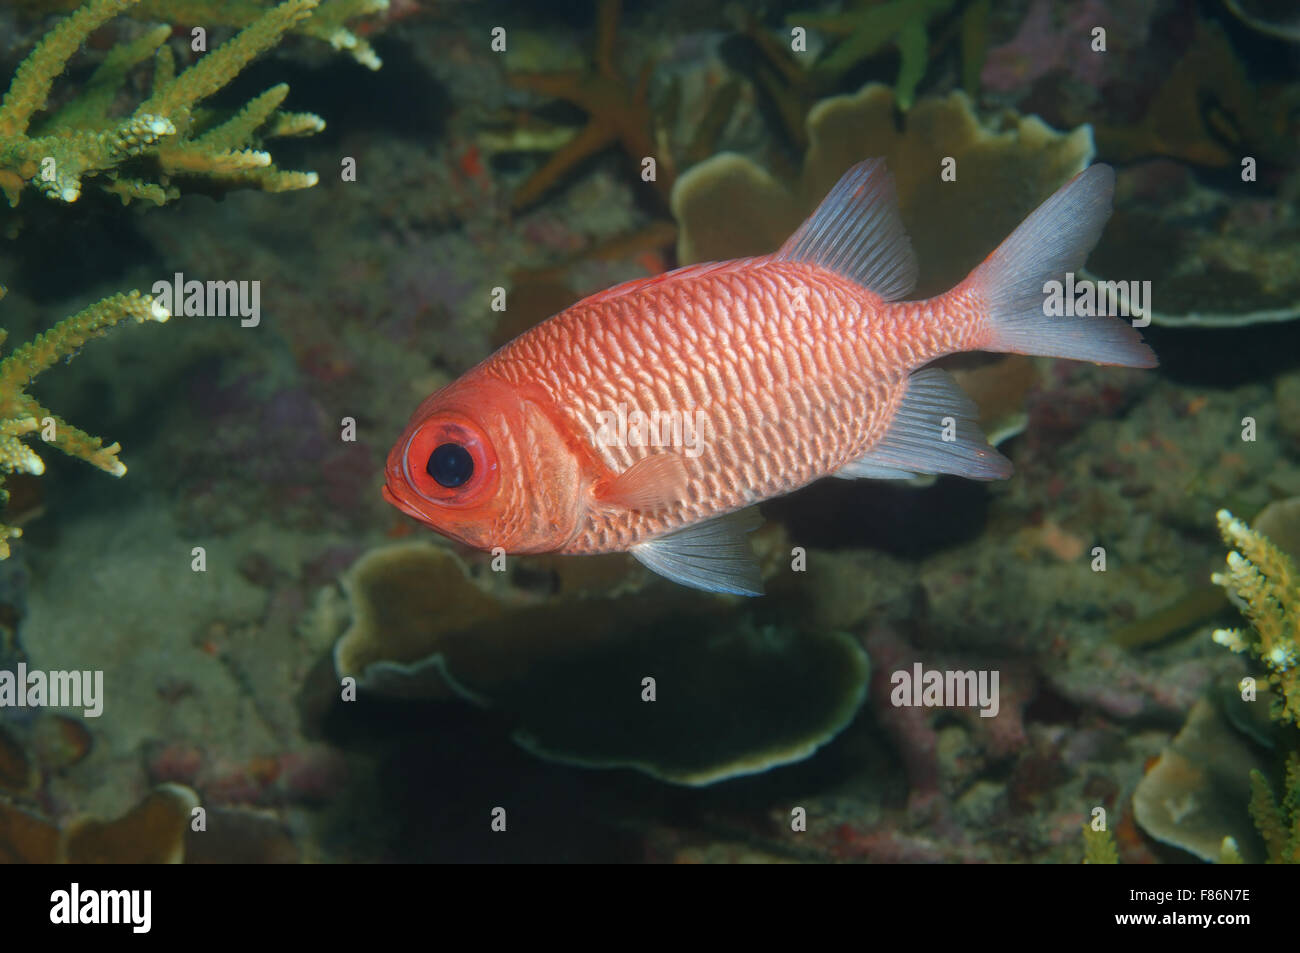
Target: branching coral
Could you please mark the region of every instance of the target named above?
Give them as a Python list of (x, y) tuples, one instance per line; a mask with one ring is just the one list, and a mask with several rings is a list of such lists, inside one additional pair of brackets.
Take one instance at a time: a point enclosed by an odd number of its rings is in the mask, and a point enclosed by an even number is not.
[(1227, 571), (1212, 575), (1213, 582), (1228, 590), (1230, 596), (1251, 622), (1253, 631), (1248, 633), (1240, 629), (1218, 629), (1213, 634), (1214, 641), (1236, 652), (1246, 652), (1260, 659), (1269, 669), (1269, 680), (1279, 691), (1274, 713), (1278, 719), (1300, 725), (1300, 647), (1296, 633), (1300, 627), (1300, 574), (1291, 558), (1261, 534), (1251, 529), (1225, 509), (1215, 514), (1224, 541), (1234, 548), (1227, 556)]
[(1085, 823), (1083, 830), (1085, 850), (1084, 855), (1084, 863), (1091, 865), (1118, 864), (1118, 854), (1116, 844), (1113, 836), (1108, 829), (1095, 830), (1090, 824)]
[[(323, 128), (324, 122), (314, 115), (281, 112), (278, 107), (289, 91), (281, 84), (255, 98), (233, 117), (222, 117), (197, 105), (227, 85), (251, 60), (277, 43), (287, 30), (311, 15), (319, 0), (288, 0), (266, 11), (235, 36), (177, 76), (166, 40), (171, 30), (162, 26), (110, 51), (76, 98), (37, 124), (32, 119), (45, 107), (55, 80), (90, 33), (140, 0), (93, 0), (50, 30), (21, 65), (0, 105), (0, 188), (13, 206), (28, 183), (56, 200), (76, 202), (88, 178), (126, 203), (134, 199), (163, 204), (181, 194), (175, 180), (198, 179), (218, 188), (252, 187), (274, 192), (310, 187), (317, 182), (317, 174), (277, 170), (261, 144), (268, 138), (311, 134)], [(155, 62), (151, 95), (126, 117), (109, 117), (108, 108), (131, 69), (152, 56)]]
[[(352, 20), (386, 11), (390, 0), (321, 0), (318, 8), (310, 18), (295, 24), (291, 31), (329, 43), (334, 49), (348, 52), (361, 64), (372, 70), (380, 69), (382, 62), (369, 43), (347, 25)], [(265, 0), (142, 0), (133, 15), (140, 19), (174, 20), (190, 24), (218, 25), (241, 28), (249, 26), (266, 13), (270, 4)]]
[[(372, 47), (358, 32), (371, 27), (370, 23), (350, 27), (352, 20), (389, 11), (389, 0), (322, 0), (312, 18), (294, 25), (291, 32), (327, 42), (335, 49), (348, 52), (356, 61), (371, 69), (378, 69), (383, 64)], [(273, 0), (141, 0), (123, 12), (136, 19), (164, 21), (194, 25), (245, 28), (275, 5)], [(78, 7), (82, 0), (27, 0), (34, 12), (68, 12)]]
[[(1291, 558), (1263, 534), (1247, 526), (1222, 509), (1216, 515), (1223, 540), (1235, 548), (1227, 555), (1227, 572), (1213, 574), (1213, 581), (1227, 589), (1232, 599), (1253, 624), (1250, 634), (1238, 629), (1218, 629), (1213, 634), (1214, 641), (1236, 652), (1249, 652), (1267, 665), (1270, 682), (1280, 691), (1271, 715), (1280, 721), (1300, 725), (1300, 682), (1297, 635), (1300, 624), (1300, 574)], [(1265, 775), (1257, 769), (1250, 772), (1251, 791), (1250, 812), (1265, 844), (1269, 863), (1300, 863), (1300, 752), (1292, 751), (1287, 755), (1281, 802), (1277, 800)]]
[(1287, 761), (1282, 804), (1276, 800), (1267, 780), (1260, 771), (1251, 772), (1251, 814), (1266, 845), (1268, 863), (1300, 863), (1300, 752), (1291, 752)]
[[(127, 320), (164, 322), (171, 316), (152, 297), (133, 292), (113, 295), (64, 320), (0, 360), (0, 484), (5, 473), (22, 472), (38, 475), (44, 472), (44, 462), (24, 440), (37, 432), (47, 442), (70, 456), (77, 457), (115, 476), (123, 476), (127, 467), (116, 457), (121, 447), (116, 443), (104, 447), (103, 442), (56, 416), (25, 391), (34, 379), (61, 359), (70, 358), (88, 341), (101, 336)], [(9, 539), (22, 535), (18, 528), (0, 524), (0, 560), (9, 557)], [(0, 505), (7, 501), (7, 492), (0, 486)], [(7, 334), (0, 330), (0, 344)]]

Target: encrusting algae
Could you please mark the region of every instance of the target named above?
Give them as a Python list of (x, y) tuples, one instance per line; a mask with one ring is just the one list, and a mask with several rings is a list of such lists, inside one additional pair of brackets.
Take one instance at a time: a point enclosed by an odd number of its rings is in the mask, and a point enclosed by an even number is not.
[[(0, 106), (0, 186), (11, 206), (17, 205), (23, 188), (29, 184), (56, 200), (74, 203), (82, 193), (84, 180), (91, 180), (126, 203), (134, 199), (161, 205), (180, 196), (177, 182), (188, 177), (204, 179), (206, 189), (249, 187), (275, 192), (311, 187), (318, 181), (315, 173), (277, 170), (262, 144), (268, 138), (308, 135), (324, 129), (324, 121), (312, 114), (279, 111), (289, 88), (281, 83), (251, 100), (236, 114), (227, 118), (197, 105), (232, 81), (252, 59), (278, 43), (286, 32), (315, 11), (319, 0), (289, 0), (267, 10), (235, 36), (178, 75), (167, 40), (172, 29), (162, 25), (112, 49), (74, 99), (38, 122), (32, 120), (46, 105), (55, 79), (62, 73), (71, 57), (92, 32), (139, 0), (92, 0), (52, 29), (20, 65)], [(153, 56), (152, 93), (126, 117), (110, 117), (108, 109), (133, 68)]]
[[(84, 344), (131, 318), (138, 323), (146, 321), (166, 322), (171, 314), (151, 297), (134, 291), (106, 298), (69, 317), (0, 360), (0, 504), (7, 502), (8, 495), (2, 486), (3, 474), (16, 472), (41, 475), (45, 464), (25, 439), (36, 433), (52, 446), (118, 477), (124, 475), (127, 467), (117, 458), (120, 444), (107, 445), (52, 413), (25, 391), (34, 379), (61, 359), (72, 357)], [(21, 529), (0, 523), (0, 559), (9, 558), (9, 540), (21, 536)], [(0, 328), (0, 345), (8, 333)]]

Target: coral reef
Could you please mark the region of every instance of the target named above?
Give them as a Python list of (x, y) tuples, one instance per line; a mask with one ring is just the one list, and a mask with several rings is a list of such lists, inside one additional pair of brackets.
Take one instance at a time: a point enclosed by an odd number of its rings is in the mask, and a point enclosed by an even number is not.
[(787, 14), (786, 25), (809, 27), (840, 38), (831, 52), (817, 61), (815, 68), (833, 76), (841, 75), (875, 54), (891, 40), (898, 47), (900, 61), (895, 87), (895, 96), (900, 109), (908, 110), (914, 102), (916, 88), (924, 75), (929, 58), (930, 44), (927, 29), (930, 21), (948, 13), (955, 4), (955, 0), (892, 0), (875, 6), (859, 2), (843, 13), (822, 14), (805, 11)]
[[(1221, 536), (1232, 549), (1227, 558), (1227, 571), (1214, 574), (1213, 581), (1228, 590), (1230, 597), (1252, 624), (1249, 635), (1238, 629), (1216, 629), (1212, 635), (1215, 642), (1239, 653), (1248, 653), (1264, 663), (1275, 691), (1269, 714), (1278, 722), (1300, 727), (1300, 681), (1297, 636), (1300, 625), (1300, 576), (1291, 557), (1262, 532), (1265, 527), (1293, 545), (1300, 529), (1296, 520), (1298, 499), (1268, 506), (1252, 529), (1223, 509), (1216, 514)], [(1259, 769), (1250, 770), (1250, 813), (1265, 843), (1269, 863), (1300, 863), (1300, 750), (1291, 750), (1286, 754), (1281, 802), (1274, 795), (1265, 772)]]
[(1193, 709), (1180, 733), (1175, 737), (1141, 781), (1133, 796), (1134, 815), (1140, 827), (1156, 840), (1183, 849), (1208, 862), (1222, 860), (1227, 841), (1241, 857), (1251, 863), (1262, 859), (1259, 841), (1246, 808), (1251, 789), (1251, 777), (1265, 765), (1263, 759), (1230, 724), (1215, 704), (1203, 698)]
[(200, 797), (183, 784), (165, 783), (157, 785), (122, 816), (107, 821), (85, 815), (58, 824), (35, 812), (0, 799), (0, 863), (139, 864), (220, 863), (295, 863), (301, 857), (285, 827), (272, 814), (245, 809), (203, 806), (199, 823)]
[(185, 835), (190, 826), (192, 811), (199, 806), (199, 798), (193, 791), (180, 785), (166, 784), (156, 788), (131, 810), (120, 818), (107, 822), (94, 819), (78, 819), (63, 828), (60, 858), (69, 863), (179, 863), (183, 860)]
[[(1259, 89), (1250, 81), (1245, 63), (1238, 57), (1222, 29), (1198, 20), (1194, 21), (1195, 36), (1191, 46), (1167, 74), (1148, 106), (1145, 115), (1133, 123), (1097, 125), (1098, 150), (1102, 155), (1122, 161), (1155, 156), (1173, 157), (1194, 164), (1219, 167), (1237, 164), (1245, 154), (1290, 167), (1295, 162), (1285, 112), (1294, 107), (1295, 93), (1280, 94)], [(1205, 102), (1213, 102), (1213, 108), (1203, 108)]]
[(64, 824), (56, 824), (38, 814), (0, 800), (0, 861), (32, 863), (179, 863), (183, 858), (186, 833), (190, 828), (192, 810), (200, 805), (194, 791), (179, 785), (160, 785), (123, 816), (109, 822), (83, 816)]
[(588, 121), (580, 133), (560, 146), (536, 172), (516, 190), (512, 205), (517, 209), (529, 206), (585, 159), (617, 143), (638, 166), (647, 158), (654, 158), (657, 164), (654, 184), (664, 196), (670, 193), (675, 178), (671, 158), (657, 151), (652, 130), (652, 113), (647, 102), (647, 89), (650, 76), (650, 64), (644, 65), (634, 88), (625, 80), (616, 63), (615, 51), (621, 0), (599, 0), (597, 7), (597, 34), (593, 68), (583, 71), (556, 73), (515, 73), (510, 76), (512, 86), (575, 104), (589, 115)]
[[(849, 635), (759, 624), (724, 600), (700, 600), (664, 592), (638, 571), (629, 579), (624, 559), (553, 560), (565, 581), (558, 594), (540, 601), (491, 577), (475, 581), (459, 558), (446, 549), (425, 543), (404, 543), (371, 550), (344, 578), (350, 623), (335, 646), (336, 672), (369, 690), (396, 697), (461, 697), (501, 712), (513, 723), (516, 742), (546, 759), (590, 767), (629, 767), (678, 784), (702, 785), (804, 759), (843, 730), (865, 699), (870, 668), (866, 654)], [(331, 628), (341, 608), (326, 591), (314, 624)], [(597, 573), (596, 595), (582, 596), (582, 575)], [(526, 575), (538, 572), (529, 560), (520, 571)], [(608, 716), (591, 719), (594, 709)]]
[(1250, 812), (1265, 843), (1268, 863), (1300, 864), (1300, 752), (1293, 751), (1289, 755), (1285, 765), (1284, 794), (1280, 804), (1274, 795), (1264, 774), (1257, 770), (1251, 772), (1251, 789)]
[[(382, 61), (364, 36), (358, 34), (356, 25), (349, 26), (351, 21), (384, 13), (389, 10), (389, 0), (321, 0), (311, 16), (292, 25), (290, 31), (325, 42), (336, 50), (346, 51), (360, 64), (375, 71), (382, 66)], [(142, 0), (131, 12), (136, 18), (230, 27), (243, 29), (253, 24), (275, 4), (265, 0), (148, 0)]]
[(1214, 641), (1238, 653), (1247, 653), (1261, 660), (1268, 670), (1270, 683), (1278, 690), (1274, 715), (1281, 720), (1300, 725), (1300, 604), (1300, 574), (1289, 556), (1259, 532), (1252, 530), (1226, 510), (1220, 510), (1216, 515), (1220, 533), (1233, 550), (1228, 554), (1226, 571), (1213, 574), (1212, 581), (1228, 590), (1232, 599), (1251, 622), (1251, 631), (1247, 633), (1240, 629), (1217, 629), (1213, 634)]
[[(101, 439), (89, 435), (46, 409), (26, 391), (34, 379), (62, 359), (70, 359), (84, 344), (128, 320), (166, 322), (170, 314), (151, 297), (134, 292), (108, 297), (69, 317), (0, 360), (0, 472), (42, 474), (45, 465), (25, 440), (35, 434), (61, 451), (119, 477), (126, 473), (126, 467), (117, 457), (120, 447), (117, 442), (105, 447)], [(9, 539), (22, 535), (18, 527), (0, 525), (0, 560), (9, 557)], [(8, 500), (0, 476), (0, 502)], [(0, 344), (6, 335), (0, 329)]]
[(0, 798), (0, 863), (55, 863), (59, 857), (60, 834), (57, 826), (34, 812), (10, 804)]
[(1085, 844), (1084, 863), (1091, 865), (1109, 865), (1118, 863), (1118, 853), (1113, 835), (1108, 829), (1095, 830), (1090, 823), (1084, 825), (1084, 840)]
[[(581, 104), (510, 85), (511, 72), (575, 66), (594, 82), (605, 56), (629, 121), (638, 108), (653, 149), (677, 159), (683, 259), (771, 252), (848, 163), (883, 152), (895, 168), (929, 291), (943, 290), (1005, 237), (1027, 210), (1092, 157), (1091, 127), (1122, 130), (1145, 113), (1192, 34), (1178, 27), (1206, 10), (1138, 0), (1092, 0), (1021, 28), (1030, 5), (966, 0), (930, 20), (918, 99), (905, 114), (884, 86), (814, 104), (869, 75), (894, 84), (903, 50), (892, 38), (837, 77), (806, 63), (845, 54), (810, 25), (810, 55), (791, 55), (785, 12), (827, 4), (786, 4), (736, 36), (719, 10), (627, 3), (616, 48), (606, 6), (595, 58), (585, 57), (587, 13), (443, 3), (387, 38), (385, 70), (372, 74), (296, 39), (340, 5), (325, 1), (287, 30), (276, 54), (338, 128), (305, 148), (354, 157), (362, 174), (346, 185), (333, 175), (289, 203), (238, 194), (135, 214), (95, 194), (117, 174), (188, 191), (225, 184), (161, 172), (154, 149), (82, 178), (81, 209), (26, 199), (20, 215), (35, 242), (0, 247), (9, 274), (36, 268), (41, 222), (70, 221), (84, 256), (22, 291), (4, 302), (15, 341), (104, 292), (179, 271), (264, 279), (264, 324), (253, 332), (216, 321), (83, 353), (75, 373), (37, 379), (41, 402), (128, 444), (133, 481), (122, 485), (69, 466), (59, 480), (14, 472), (5, 523), (22, 524), (18, 480), (75, 496), (0, 565), (0, 669), (16, 656), (47, 669), (103, 669), (119, 688), (101, 720), (0, 711), (0, 857), (52, 860), (79, 827), (78, 857), (125, 858), (123, 840), (83, 817), (176, 819), (175, 803), (150, 798), (160, 783), (188, 787), (207, 810), (208, 833), (185, 833), (184, 861), (641, 860), (692, 862), (1078, 862), (1091, 809), (1105, 807), (1109, 831), (1090, 835), (1089, 862), (1187, 860), (1134, 823), (1134, 789), (1152, 830), (1208, 859), (1282, 859), (1294, 845), (1295, 799), (1285, 788), (1285, 729), (1266, 717), (1276, 691), (1245, 705), (1235, 685), (1256, 661), (1187, 634), (1229, 603), (1205, 578), (1222, 551), (1205, 527), (1218, 506), (1249, 514), (1300, 491), (1300, 374), (1190, 382), (1177, 357), (1190, 335), (1166, 329), (1168, 374), (1146, 375), (1016, 357), (952, 365), (1018, 469), (1017, 479), (985, 488), (941, 478), (924, 487), (826, 482), (766, 506), (761, 548), (770, 594), (759, 606), (677, 594), (628, 560), (524, 557), (493, 573), (488, 557), (428, 544), (391, 546), (422, 531), (383, 509), (374, 479), (398, 421), (392, 416), (498, 344), (587, 292), (670, 266), (674, 227), (615, 143), (580, 168), (570, 164), (523, 212), (510, 209), (515, 186), (600, 115)], [(1219, 167), (1164, 156), (1120, 168), (1116, 216), (1094, 258), (1103, 276), (1156, 278), (1156, 305), (1173, 317), (1279, 312), (1294, 300), (1295, 173), (1264, 165), (1258, 192)], [(163, 6), (214, 23), (270, 3), (143, 0), (87, 39), (44, 105), (69, 128), (127, 114), (147, 98), (155, 49), (185, 57), (184, 29), (158, 42), (147, 12)], [(913, 665), (1002, 673), (999, 715), (889, 705), (890, 674)], [(948, 92), (976, 61), (979, 9), (1009, 48), (990, 60), (980, 105)], [(1067, 55), (1073, 26), (1092, 13), (1115, 29), (1105, 61)], [(1187, 149), (1234, 149), (1239, 137), (1206, 131), (1215, 109), (1184, 116)], [(1284, 552), (1299, 552), (1277, 502), (1251, 524)], [(134, 857), (177, 858), (177, 842), (141, 820)], [(755, 36), (769, 40), (771, 85), (744, 73)], [(512, 837), (484, 836), (485, 798), (509, 808)], [(1056, 66), (1036, 79), (1013, 76), (1033, 40)], [(14, 35), (0, 10), (0, 44), (16, 63), (39, 35)], [(232, 106), (281, 78), (279, 61), (256, 69), (267, 81), (222, 94)], [(779, 136), (766, 95), (778, 96), (799, 136)], [(488, 52), (488, 31), (498, 18), (510, 31), (510, 53)], [(106, 254), (101, 229), (142, 239)], [(339, 675), (357, 678), (358, 701), (340, 700)], [(1240, 439), (1242, 415), (1257, 419), (1260, 440)], [(195, 135), (223, 121), (195, 107)], [(194, 545), (206, 548), (207, 572), (189, 571)], [(1252, 72), (1253, 91), (1268, 103), (1267, 71)], [(278, 114), (280, 86), (252, 109)], [(639, 699), (646, 675), (658, 681), (654, 704)], [(494, 286), (508, 290), (508, 310), (490, 308)], [(807, 830), (791, 831), (792, 809), (806, 810)], [(637, 74), (653, 61), (643, 103)], [(938, 176), (951, 155), (957, 181)]]
[[(888, 87), (871, 83), (854, 95), (833, 97), (818, 104), (807, 116), (809, 147), (798, 181), (789, 189), (747, 157), (724, 153), (693, 167), (680, 177), (672, 195), (672, 208), (680, 228), (678, 255), (681, 264), (772, 253), (798, 227), (847, 167), (867, 156), (884, 156), (897, 184), (901, 213), (921, 266), (917, 297), (948, 290), (1007, 236), (1043, 199), (1089, 163), (1093, 153), (1090, 131), (1085, 127), (1066, 133), (1055, 132), (1034, 117), (1004, 117), (1000, 125), (981, 124), (964, 93), (922, 100), (912, 108), (900, 133), (894, 122), (895, 97)], [(945, 157), (955, 160), (955, 181), (945, 181), (940, 174)]]
[[(252, 99), (235, 116), (218, 116), (198, 104), (228, 84), (253, 58), (276, 44), (292, 26), (312, 14), (319, 0), (290, 0), (267, 10), (234, 37), (177, 76), (167, 39), (171, 28), (159, 27), (113, 50), (103, 60), (79, 96), (34, 124), (34, 116), (47, 106), (53, 84), (81, 43), (96, 29), (127, 8), (136, 0), (93, 0), (50, 30), (20, 66), (0, 106), (0, 185), (11, 206), (17, 204), (24, 186), (30, 185), (57, 201), (74, 202), (81, 196), (86, 179), (127, 203), (139, 199), (159, 206), (180, 196), (180, 183), (207, 189), (255, 188), (275, 192), (315, 186), (316, 174), (278, 170), (261, 146), (269, 138), (313, 134), (324, 127), (317, 115), (279, 111), (288, 87), (280, 84)], [(153, 56), (154, 68), (151, 93), (127, 117), (110, 117), (108, 107), (134, 66)]]
[(1240, 20), (1251, 28), (1267, 35), (1283, 39), (1293, 43), (1300, 43), (1300, 17), (1293, 10), (1288, 12), (1284, 5), (1271, 4), (1265, 0), (1224, 0), (1225, 6)]
[[(336, 50), (346, 51), (360, 64), (372, 70), (381, 68), (382, 62), (362, 33), (371, 31), (390, 10), (390, 0), (321, 0), (317, 11), (310, 19), (295, 24), (290, 32), (326, 42)], [(232, 27), (241, 29), (249, 25), (275, 5), (275, 0), (139, 0), (123, 12), (135, 19), (201, 25), (205, 27)], [(79, 6), (84, 0), (28, 0), (25, 4), (33, 13), (70, 12)], [(350, 21), (371, 17), (362, 24), (355, 24)]]

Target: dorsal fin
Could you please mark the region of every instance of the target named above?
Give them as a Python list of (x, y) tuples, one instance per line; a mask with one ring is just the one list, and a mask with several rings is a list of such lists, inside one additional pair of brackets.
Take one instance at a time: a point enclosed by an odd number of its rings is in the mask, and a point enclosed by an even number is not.
[(887, 301), (902, 299), (914, 288), (918, 272), (917, 260), (899, 214), (895, 185), (882, 157), (862, 161), (848, 170), (814, 212), (784, 244), (774, 257), (779, 260), (808, 262), (835, 272), (860, 284)]
[(716, 262), (705, 262), (684, 266), (655, 275), (629, 280), (595, 293), (581, 300), (580, 304), (595, 304), (673, 280), (693, 278), (713, 273), (730, 271), (743, 267), (756, 259), (745, 258)]

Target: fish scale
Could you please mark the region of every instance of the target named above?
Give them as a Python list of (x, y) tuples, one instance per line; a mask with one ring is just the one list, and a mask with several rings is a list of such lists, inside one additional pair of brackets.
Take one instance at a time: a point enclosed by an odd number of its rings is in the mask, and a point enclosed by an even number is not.
[[(763, 258), (747, 260), (675, 282), (640, 286), (596, 302), (581, 302), (509, 344), (477, 369), (513, 385), (540, 381), (548, 399), (547, 409), (578, 433), (588, 432), (604, 465), (617, 474), (662, 447), (596, 447), (597, 414), (620, 407), (691, 415), (701, 409), (713, 432), (699, 457), (686, 460), (688, 479), (684, 501), (656, 513), (590, 506), (584, 524), (561, 552), (578, 553), (622, 551), (632, 544), (806, 485), (860, 454), (872, 436), (884, 432), (878, 418), (910, 368), (891, 359), (890, 310), (877, 296), (830, 272), (806, 265)], [(765, 387), (745, 393), (706, 379), (706, 368), (733, 380), (766, 380)], [(693, 331), (709, 353), (695, 350), (675, 361)], [(599, 372), (579, 354), (599, 354), (605, 363)], [(807, 291), (802, 315), (793, 299)], [(751, 349), (737, 346), (741, 340), (758, 343)]]
[[(978, 410), (948, 374), (925, 365), (945, 353), (982, 349), (1150, 368), (1156, 359), (1131, 326), (1104, 316), (1048, 317), (1044, 284), (1081, 268), (1109, 215), (1114, 175), (1105, 165), (1086, 170), (1048, 199), (954, 290), (926, 301), (905, 301), (918, 271), (883, 160), (866, 160), (848, 171), (806, 223), (772, 256), (691, 266), (596, 293), (537, 326), (422, 402), (388, 456), (385, 497), (404, 512), (471, 546), (514, 553), (626, 551), (668, 579), (709, 591), (758, 595), (763, 581), (744, 535), (757, 525), (754, 505), (830, 475), (850, 479), (898, 479), (929, 472), (984, 480), (1010, 477), (1011, 463), (990, 447), (977, 426)], [(705, 425), (694, 446), (638, 446), (625, 439), (607, 446), (600, 427), (623, 410)]]

